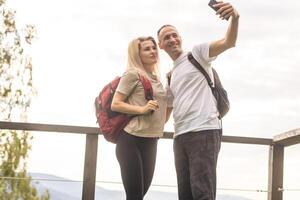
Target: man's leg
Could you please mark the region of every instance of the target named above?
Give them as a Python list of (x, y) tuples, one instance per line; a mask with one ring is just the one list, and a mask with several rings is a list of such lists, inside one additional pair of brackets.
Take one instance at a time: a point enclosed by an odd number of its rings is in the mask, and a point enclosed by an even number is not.
[(216, 170), (218, 154), (220, 149), (221, 139), (221, 130), (207, 130), (191, 133), (190, 144), (187, 149), (188, 155), (189, 153), (190, 170), (191, 188), (193, 196), (193, 200), (215, 200), (216, 196)]
[(187, 155), (184, 149), (185, 144), (183, 141), (185, 137), (185, 134), (183, 134), (174, 139), (173, 147), (174, 151), (175, 164), (177, 176), (178, 192), (178, 194), (179, 200), (193, 200), (191, 188), (190, 184), (190, 180), (189, 163)]

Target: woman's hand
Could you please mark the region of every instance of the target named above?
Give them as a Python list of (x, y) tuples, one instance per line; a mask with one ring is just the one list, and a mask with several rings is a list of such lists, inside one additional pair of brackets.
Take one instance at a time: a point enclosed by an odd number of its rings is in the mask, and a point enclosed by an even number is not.
[(152, 111), (154, 111), (158, 109), (159, 108), (158, 101), (156, 100), (149, 100), (145, 106), (141, 106), (140, 109), (140, 113), (143, 114), (147, 114), (151, 112)]

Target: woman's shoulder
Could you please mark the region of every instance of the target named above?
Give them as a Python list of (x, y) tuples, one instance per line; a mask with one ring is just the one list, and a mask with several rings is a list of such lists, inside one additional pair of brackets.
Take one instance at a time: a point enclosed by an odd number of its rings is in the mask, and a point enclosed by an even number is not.
[(121, 78), (121, 80), (124, 80), (121, 82), (138, 82), (139, 78), (139, 74), (138, 70), (134, 69), (130, 69), (126, 70), (123, 74)]
[(127, 70), (124, 72), (124, 75), (133, 77), (137, 77), (138, 79), (139, 75), (139, 71), (136, 69), (132, 68)]

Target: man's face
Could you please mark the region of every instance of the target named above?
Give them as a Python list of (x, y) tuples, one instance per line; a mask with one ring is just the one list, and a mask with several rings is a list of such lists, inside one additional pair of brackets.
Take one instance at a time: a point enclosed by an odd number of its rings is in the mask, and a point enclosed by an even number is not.
[(177, 31), (174, 27), (170, 26), (165, 26), (160, 32), (158, 37), (159, 41), (159, 47), (167, 52), (173, 60), (177, 59), (180, 55), (182, 53), (181, 42), (182, 44), (181, 38)]

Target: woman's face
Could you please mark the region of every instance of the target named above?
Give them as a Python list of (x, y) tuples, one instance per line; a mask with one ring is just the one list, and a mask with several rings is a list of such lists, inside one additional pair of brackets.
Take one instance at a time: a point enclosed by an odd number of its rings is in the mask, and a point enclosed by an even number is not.
[(140, 57), (142, 62), (144, 66), (153, 65), (157, 63), (158, 59), (158, 53), (157, 48), (153, 42), (154, 41), (148, 40), (147, 40), (140, 43), (140, 48), (139, 53), (140, 51)]

